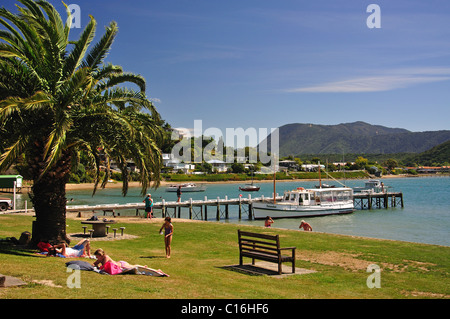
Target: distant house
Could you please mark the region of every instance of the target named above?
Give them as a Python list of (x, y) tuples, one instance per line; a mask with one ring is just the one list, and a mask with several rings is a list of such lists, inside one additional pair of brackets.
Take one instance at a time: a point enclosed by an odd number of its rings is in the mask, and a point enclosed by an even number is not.
[(182, 163), (181, 161), (175, 158), (174, 158), (173, 154), (162, 154), (163, 164), (164, 168), (165, 167), (171, 168), (172, 172), (177, 172), (181, 171), (186, 174), (193, 173), (191, 172), (195, 169), (195, 165), (193, 164)]
[(221, 173), (227, 172), (228, 168), (227, 164), (223, 161), (219, 160), (210, 160), (206, 162), (212, 165), (213, 172), (214, 171)]
[[(140, 171), (136, 166), (136, 165), (133, 160), (127, 160), (127, 169), (131, 172), (135, 172), (139, 173)], [(111, 170), (115, 171), (116, 172), (121, 172), (118, 164), (115, 160), (111, 160), (110, 165)]]
[(422, 167), (417, 167), (416, 170), (418, 173), (433, 174), (445, 172), (449, 172), (450, 171), (450, 167), (448, 166), (437, 167), (421, 166)]
[(174, 158), (173, 154), (169, 153), (163, 153), (162, 156), (163, 166), (168, 166), (167, 164)]
[[(309, 172), (316, 171), (318, 171), (318, 169), (319, 165), (317, 164), (305, 164), (301, 165), (302, 169), (302, 170)], [(319, 166), (323, 169), (325, 169), (325, 165), (320, 164), (322, 165)]]
[(283, 168), (286, 168), (292, 170), (298, 170), (300, 166), (299, 165), (296, 161), (292, 160), (282, 160), (284, 161), (279, 161), (279, 166)]

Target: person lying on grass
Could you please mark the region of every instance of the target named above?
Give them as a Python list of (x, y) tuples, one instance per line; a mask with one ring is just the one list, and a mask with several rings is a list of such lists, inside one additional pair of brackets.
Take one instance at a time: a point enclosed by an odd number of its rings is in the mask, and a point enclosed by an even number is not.
[(64, 244), (48, 247), (48, 252), (47, 256), (55, 256), (59, 254), (65, 257), (69, 258), (86, 257), (91, 258), (90, 251), (90, 243), (89, 239), (84, 239), (78, 243), (73, 247), (72, 248), (68, 247)]

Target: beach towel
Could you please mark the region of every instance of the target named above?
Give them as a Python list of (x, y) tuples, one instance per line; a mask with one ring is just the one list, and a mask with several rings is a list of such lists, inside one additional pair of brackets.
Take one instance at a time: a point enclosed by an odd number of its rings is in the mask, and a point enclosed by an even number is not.
[(88, 262), (80, 260), (74, 260), (66, 263), (66, 265), (67, 267), (72, 266), (73, 269), (76, 269), (88, 271), (94, 271), (95, 267)]
[(158, 277), (168, 277), (170, 276), (159, 269), (158, 270), (143, 266), (139, 265), (135, 265), (130, 268), (121, 268), (115, 264), (110, 262), (105, 264), (105, 265), (101, 270), (95, 267), (88, 262), (80, 260), (74, 260), (66, 263), (67, 267), (71, 266), (72, 268), (87, 271), (93, 271), (101, 274), (112, 275), (122, 274), (125, 275), (142, 275)]
[(116, 275), (121, 273), (122, 271), (121, 267), (116, 264), (112, 262), (107, 262), (102, 268), (101, 266), (101, 270), (111, 275)]
[(137, 265), (132, 268), (127, 269), (123, 269), (122, 273), (120, 274), (132, 274), (143, 275), (159, 277), (168, 277), (170, 276), (162, 271), (163, 270), (158, 269), (158, 270), (138, 265)]

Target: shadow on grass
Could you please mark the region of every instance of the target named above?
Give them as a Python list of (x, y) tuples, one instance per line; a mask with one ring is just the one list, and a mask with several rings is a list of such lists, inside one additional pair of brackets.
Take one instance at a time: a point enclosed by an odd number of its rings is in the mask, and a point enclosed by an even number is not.
[(164, 259), (167, 257), (160, 255), (156, 256), (141, 256), (138, 258), (149, 259), (161, 259), (159, 258)]
[(301, 268), (295, 268), (295, 273), (292, 273), (292, 268), (285, 265), (282, 266), (282, 274), (279, 274), (277, 269), (278, 265), (266, 262), (258, 262), (254, 265), (250, 264), (222, 266), (217, 268), (233, 271), (254, 276), (260, 276), (264, 275), (276, 278), (283, 278), (287, 276), (296, 275), (301, 275), (313, 273), (317, 271)]
[(31, 249), (26, 246), (18, 245), (8, 242), (4, 242), (0, 243), (0, 254), (6, 254), (19, 256), (34, 257), (43, 257), (36, 254), (36, 250), (35, 249)]

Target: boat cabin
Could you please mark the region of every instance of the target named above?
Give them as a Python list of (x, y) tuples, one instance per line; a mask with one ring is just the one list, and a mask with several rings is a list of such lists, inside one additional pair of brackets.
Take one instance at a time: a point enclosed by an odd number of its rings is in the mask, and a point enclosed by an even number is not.
[(305, 189), (300, 187), (295, 190), (285, 192), (283, 199), (281, 204), (297, 205), (301, 206), (324, 205), (328, 204), (343, 203), (353, 201), (353, 190), (350, 188), (342, 188), (320, 189)]

